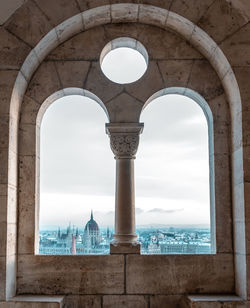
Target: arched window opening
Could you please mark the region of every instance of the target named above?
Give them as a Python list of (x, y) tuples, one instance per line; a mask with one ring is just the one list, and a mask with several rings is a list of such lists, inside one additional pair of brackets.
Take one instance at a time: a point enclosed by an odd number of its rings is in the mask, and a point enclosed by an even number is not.
[(138, 41), (134, 39), (127, 37), (122, 37), (113, 40), (106, 45), (103, 49), (100, 56), (100, 62), (101, 68), (105, 76), (112, 81), (121, 84), (126, 84), (131, 83), (136, 81), (142, 77), (146, 71), (148, 66), (148, 54), (144, 46)]
[(140, 145), (138, 150), (136, 166), (137, 183), (136, 188), (136, 214), (137, 232), (141, 246), (141, 253), (146, 254), (204, 254), (213, 253), (214, 242), (211, 247), (211, 222), (210, 213), (213, 209), (213, 190), (211, 186), (213, 179), (212, 144), (209, 140), (212, 136), (212, 128), (207, 120), (209, 115), (192, 99), (183, 95), (169, 94), (154, 99), (143, 112), (140, 121), (144, 123), (144, 131), (140, 139)]
[(108, 254), (113, 232), (114, 210), (114, 163), (105, 132), (105, 123), (107, 119), (104, 112), (96, 102), (87, 97), (71, 95), (59, 99), (49, 106), (43, 116), (40, 129), (40, 204), (39, 227), (39, 254), (65, 255), (96, 254)]

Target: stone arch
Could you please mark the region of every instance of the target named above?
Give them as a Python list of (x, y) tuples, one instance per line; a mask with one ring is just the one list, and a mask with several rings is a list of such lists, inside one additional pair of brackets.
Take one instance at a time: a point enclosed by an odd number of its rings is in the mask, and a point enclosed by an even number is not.
[(43, 116), (48, 107), (54, 102), (59, 99), (66, 96), (77, 95), (86, 97), (91, 99), (99, 104), (104, 111), (108, 119), (109, 119), (109, 115), (105, 105), (103, 103), (100, 99), (99, 97), (89, 91), (83, 89), (77, 88), (66, 88), (56, 92), (51, 95), (45, 100), (41, 106), (37, 115), (36, 124), (40, 125)]
[[(217, 73), (225, 89), (230, 106), (231, 111), (232, 131), (232, 146), (233, 158), (232, 162), (233, 176), (233, 192), (235, 195), (235, 188), (236, 184), (234, 180), (237, 174), (238, 181), (243, 179), (242, 143), (241, 110), (241, 99), (238, 85), (233, 71), (224, 54), (215, 42), (201, 29), (186, 19), (170, 11), (149, 5), (137, 4), (116, 4), (103, 6), (88, 10), (82, 13), (76, 15), (68, 19), (50, 31), (36, 46), (30, 53), (24, 62), (21, 68), (15, 83), (12, 94), (10, 108), (10, 116), (13, 121), (13, 125), (10, 125), (10, 138), (17, 137), (18, 122), (21, 103), (26, 89), (32, 75), (48, 54), (60, 44), (79, 32), (89, 29), (96, 26), (110, 23), (123, 22), (137, 22), (157, 26), (164, 29), (169, 29), (178, 33), (206, 57)], [(236, 271), (236, 288), (238, 293), (243, 297), (246, 291), (243, 286), (238, 288), (237, 280), (241, 279), (240, 275), (245, 275), (245, 271)], [(238, 204), (236, 198), (234, 207), (244, 208), (244, 204)], [(17, 158), (11, 160), (9, 156), (9, 165), (16, 164)], [(244, 210), (242, 210), (239, 217), (234, 218), (244, 219)], [(236, 258), (236, 268), (239, 266)], [(243, 195), (243, 190), (239, 193)]]

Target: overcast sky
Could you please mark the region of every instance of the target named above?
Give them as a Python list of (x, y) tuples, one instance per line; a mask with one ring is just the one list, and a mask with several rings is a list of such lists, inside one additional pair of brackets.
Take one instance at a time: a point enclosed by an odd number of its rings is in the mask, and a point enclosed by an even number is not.
[[(141, 119), (145, 126), (142, 134), (135, 164), (136, 202), (136, 219), (137, 225), (154, 225), (158, 224), (183, 225), (195, 224), (204, 225), (209, 225), (209, 176), (208, 153), (208, 136), (206, 120), (201, 108), (191, 99), (178, 95), (169, 95), (158, 98), (147, 106), (143, 112)], [(49, 107), (44, 116), (41, 128), (41, 177), (40, 210), (40, 228), (43, 229), (60, 226), (66, 226), (69, 222), (83, 228), (89, 218), (91, 209), (94, 211), (94, 217), (100, 226), (113, 226), (114, 218), (115, 168), (114, 156), (109, 145), (109, 139), (105, 132), (105, 125), (107, 118), (101, 107), (95, 102), (85, 97), (69, 96), (58, 100)]]

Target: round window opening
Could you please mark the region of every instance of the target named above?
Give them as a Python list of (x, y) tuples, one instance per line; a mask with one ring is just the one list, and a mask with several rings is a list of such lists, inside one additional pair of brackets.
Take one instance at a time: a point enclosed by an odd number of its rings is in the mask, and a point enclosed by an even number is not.
[(136, 81), (142, 77), (146, 71), (148, 66), (148, 54), (144, 46), (138, 41), (132, 38), (122, 37), (113, 40), (106, 45), (102, 51), (100, 57), (100, 63), (102, 71), (107, 78), (114, 82), (121, 84), (126, 84), (131, 83)]

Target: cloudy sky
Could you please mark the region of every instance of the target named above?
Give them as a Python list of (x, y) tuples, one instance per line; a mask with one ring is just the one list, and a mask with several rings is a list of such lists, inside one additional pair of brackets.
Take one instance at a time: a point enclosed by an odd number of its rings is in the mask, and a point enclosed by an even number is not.
[[(141, 120), (145, 126), (141, 139), (135, 163), (136, 205), (136, 219), (137, 225), (187, 225), (194, 224), (209, 225), (209, 180), (207, 122), (201, 108), (191, 99), (178, 95), (169, 95), (158, 98), (146, 107), (142, 115)], [(100, 226), (113, 226), (114, 216), (115, 160), (109, 145), (109, 139), (105, 132), (106, 115), (97, 103), (85, 97), (69, 96), (56, 101), (49, 107), (44, 116), (41, 128), (41, 163), (40, 228), (43, 229), (67, 225), (69, 221), (82, 228), (89, 218), (91, 209), (93, 209), (95, 218)]]

